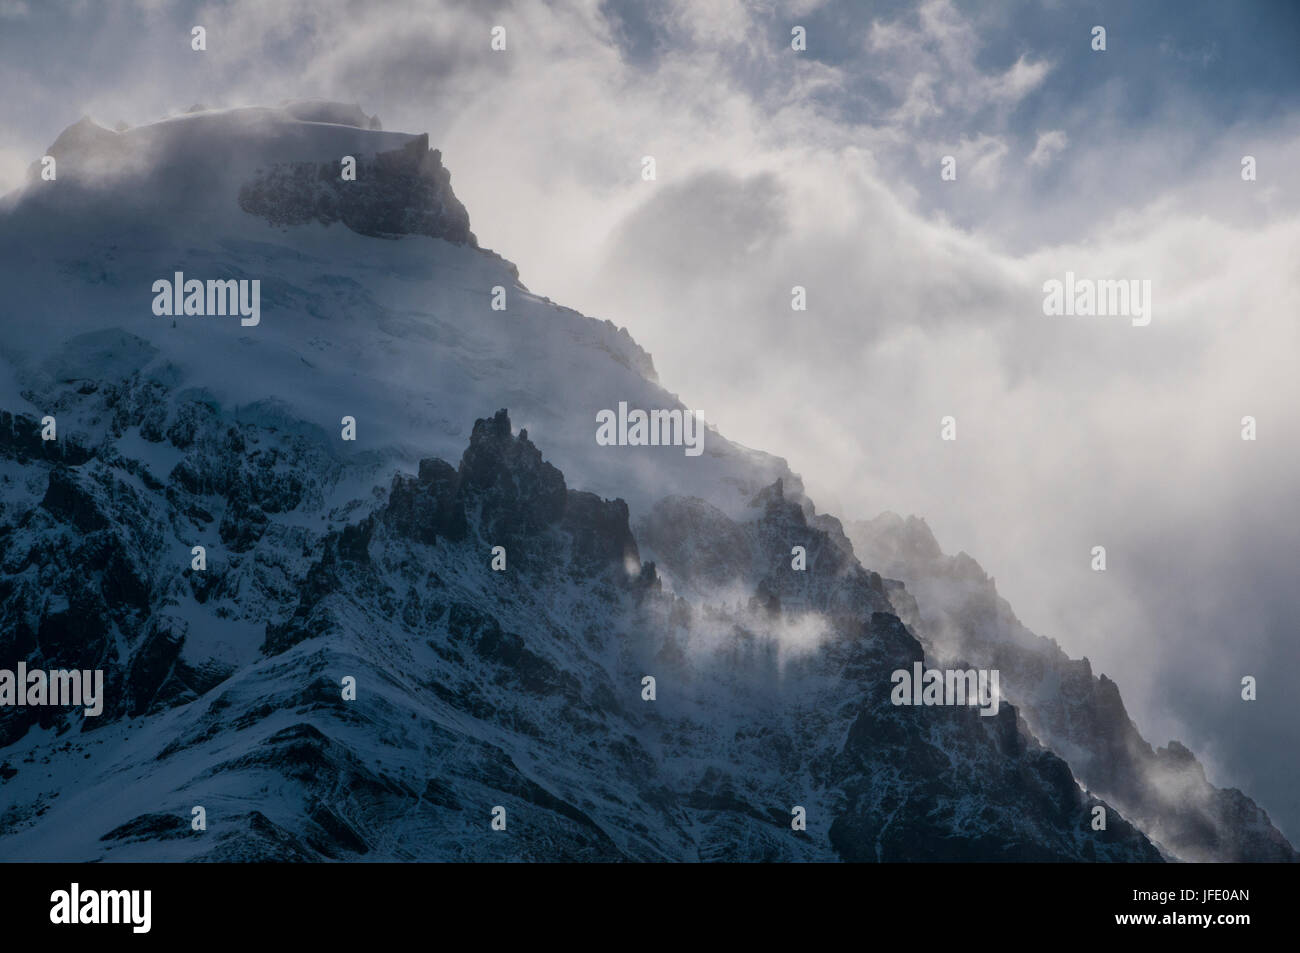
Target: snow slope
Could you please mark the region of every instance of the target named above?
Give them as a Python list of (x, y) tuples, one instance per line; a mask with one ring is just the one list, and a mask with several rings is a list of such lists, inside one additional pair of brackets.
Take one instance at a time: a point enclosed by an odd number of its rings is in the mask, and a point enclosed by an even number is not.
[[(704, 455), (681, 467), (682, 448), (648, 447), (593, 454), (597, 412), (626, 400), (631, 408), (671, 408), (683, 406), (655, 381), (651, 361), (625, 331), (538, 298), (520, 284), (514, 265), (476, 247), (409, 233), (380, 241), (339, 224), (279, 226), (240, 208), (241, 187), (293, 162), (322, 163), (335, 173), (342, 155), (365, 158), (427, 142), (426, 138), (295, 118), (285, 110), (249, 109), (187, 115), (118, 134), (83, 121), (61, 135), (50, 152), (59, 162), (56, 182), (35, 181), (10, 197), (0, 252), (16, 280), (2, 302), (12, 399), (28, 389), (44, 392), (80, 374), (88, 361), (113, 374), (130, 368), (173, 389), (206, 393), (222, 407), (239, 408), (240, 419), (312, 428), (335, 435), (345, 414), (359, 421), (356, 446), (335, 448), (353, 461), (365, 454), (378, 466), (414, 465), (421, 455), (459, 456), (471, 422), (485, 410), (508, 405), (516, 423), (544, 442), (557, 465), (597, 491), (623, 496), (639, 512), (666, 492), (690, 493), (732, 484), (752, 489), (785, 473), (783, 461), (741, 448), (710, 432)], [(246, 328), (230, 317), (157, 318), (152, 312), (152, 283), (178, 272), (192, 278), (258, 278), (262, 281), (261, 324)], [(490, 309), (491, 289), (507, 288), (507, 310)], [(89, 422), (69, 421), (92, 441), (100, 435)], [(114, 345), (95, 335), (118, 330), (131, 336)]]
[(1076, 776), (1101, 796), (1115, 804), (1173, 857), (1196, 862), (1293, 862), (1300, 858), (1263, 810), (1239, 790), (1214, 788), (1194, 754), (1176, 740), (1161, 748), (1152, 748), (1129, 718), (1116, 683), (1104, 674), (1094, 675), (1088, 659), (1070, 659), (1055, 642), (1026, 630), (980, 566), (965, 553), (947, 557), (923, 520), (886, 513), (871, 521), (853, 523), (845, 528), (862, 560), (907, 583), (893, 593), (896, 610), (923, 642), (928, 656), (950, 664), (956, 661), (1000, 670), (1002, 691), (1021, 710), (1034, 735), (1068, 762)]

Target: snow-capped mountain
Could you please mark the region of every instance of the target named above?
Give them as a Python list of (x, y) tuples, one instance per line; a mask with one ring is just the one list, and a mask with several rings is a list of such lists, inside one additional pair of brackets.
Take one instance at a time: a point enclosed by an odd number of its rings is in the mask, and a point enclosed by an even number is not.
[(848, 524), (846, 529), (861, 560), (907, 583), (892, 592), (894, 607), (938, 663), (964, 662), (1000, 670), (1002, 692), (1017, 706), (1036, 737), (1068, 762), (1076, 778), (1118, 808), (1173, 857), (1190, 861), (1297, 861), (1300, 857), (1262, 809), (1238, 789), (1219, 789), (1210, 784), (1196, 756), (1177, 740), (1154, 750), (1127, 715), (1117, 684), (1104, 674), (1094, 675), (1088, 659), (1070, 659), (1055, 641), (1036, 635), (1022, 625), (982, 568), (967, 553), (946, 556), (923, 519), (886, 513), (873, 520)]
[[(884, 579), (831, 517), (818, 513), (783, 460), (732, 444), (710, 426), (698, 457), (677, 446), (601, 446), (594, 437), (600, 411), (625, 406), (686, 411), (626, 331), (529, 294), (511, 263), (479, 247), (440, 155), (425, 137), (388, 132), (355, 107), (317, 102), (190, 114), (115, 133), (84, 119), (61, 134), (27, 184), (0, 203), (4, 343), (0, 360), (0, 668), (104, 670), (104, 713), (49, 707), (0, 707), (0, 859), (834, 860), (1156, 860), (1197, 846), (1175, 819), (1182, 803), (1141, 800), (1073, 757), (1090, 743), (1083, 721), (1059, 730), (1052, 714), (1075, 700), (1038, 697), (1020, 677), (993, 718), (972, 707), (907, 707), (890, 702), (891, 676), (932, 654), (922, 581)], [(184, 313), (184, 280), (258, 283), (257, 313)], [(792, 548), (803, 547), (807, 569), (793, 568)]]

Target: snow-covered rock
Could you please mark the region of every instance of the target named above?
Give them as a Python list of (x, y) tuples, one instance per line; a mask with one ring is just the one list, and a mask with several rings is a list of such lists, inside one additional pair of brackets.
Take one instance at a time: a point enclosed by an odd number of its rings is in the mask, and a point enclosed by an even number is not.
[(1067, 761), (1076, 777), (1092, 791), (1116, 805), (1173, 858), (1194, 862), (1295, 862), (1300, 857), (1259, 806), (1239, 790), (1211, 786), (1194, 754), (1177, 741), (1156, 750), (1144, 739), (1128, 715), (1115, 682), (1104, 674), (1094, 674), (1088, 659), (1070, 659), (1056, 642), (1026, 630), (976, 561), (964, 553), (946, 557), (924, 520), (885, 513), (873, 520), (849, 524), (847, 530), (863, 560), (906, 583), (906, 589), (898, 589), (892, 604), (926, 646), (927, 654), (941, 664), (962, 660), (978, 667), (998, 668), (1005, 697), (1017, 705), (1036, 738)]

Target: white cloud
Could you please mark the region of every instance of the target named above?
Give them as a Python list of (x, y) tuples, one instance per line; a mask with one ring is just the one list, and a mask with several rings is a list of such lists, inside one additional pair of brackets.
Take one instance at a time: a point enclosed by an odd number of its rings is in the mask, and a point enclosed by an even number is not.
[(1019, 57), (1013, 65), (1001, 73), (988, 73), (977, 67), (976, 56), (983, 44), (972, 23), (961, 15), (949, 0), (928, 0), (918, 8), (915, 27), (901, 19), (890, 22), (874, 21), (867, 35), (866, 46), (869, 58), (880, 65), (879, 78), (894, 89), (903, 101), (894, 114), (895, 121), (913, 125), (921, 120), (944, 116), (955, 118), (973, 115), (986, 108), (1012, 108), (1041, 84), (1052, 68), (1046, 61)]
[(14, 149), (6, 148), (0, 148), (0, 195), (20, 186), (25, 181), (27, 170), (33, 159)]
[(1063, 130), (1053, 130), (1039, 133), (1033, 150), (1028, 158), (1029, 164), (1037, 166), (1044, 166), (1050, 163), (1068, 144), (1068, 137)]

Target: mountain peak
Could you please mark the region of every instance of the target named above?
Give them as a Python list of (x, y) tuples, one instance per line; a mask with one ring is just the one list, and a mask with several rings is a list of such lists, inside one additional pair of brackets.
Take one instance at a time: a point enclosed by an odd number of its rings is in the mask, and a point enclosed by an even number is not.
[(477, 240), (469, 228), (469, 214), (451, 189), (449, 172), (442, 163), (440, 150), (429, 150), (427, 134), (418, 135), (398, 148), (368, 157), (352, 156), (351, 178), (344, 178), (344, 163), (332, 160), (276, 163), (240, 186), (239, 207), (276, 225), (331, 224), (337, 220), (359, 234), (377, 237), (419, 234), (477, 247)]
[(165, 208), (170, 219), (203, 222), (206, 232), (217, 219), (238, 220), (251, 213), (278, 227), (339, 222), (366, 236), (424, 235), (477, 247), (465, 208), (451, 190), (450, 175), (438, 150), (429, 148), (429, 135), (384, 132), (377, 117), (367, 115), (355, 104), (311, 100), (287, 102), (277, 107), (202, 108), (159, 121), (114, 132), (86, 116), (64, 130), (47, 152), (58, 162), (56, 179), (45, 181), (42, 163), (33, 163), (19, 201), (33, 203), (41, 214), (61, 208), (82, 216), (101, 202), (118, 204), (105, 218), (120, 223), (147, 210)]

